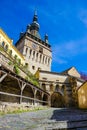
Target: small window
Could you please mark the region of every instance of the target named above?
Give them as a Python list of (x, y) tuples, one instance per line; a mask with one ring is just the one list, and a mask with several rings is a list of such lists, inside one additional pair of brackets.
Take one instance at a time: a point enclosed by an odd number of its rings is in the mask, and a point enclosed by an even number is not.
[(30, 48), (30, 55), (31, 57), (32, 50)]
[(35, 57), (35, 51), (33, 51), (33, 60)]
[(8, 45), (6, 45), (5, 48), (6, 51), (8, 51)]
[(54, 87), (52, 83), (50, 86), (50, 91), (52, 92), (54, 89)]
[(28, 51), (28, 48), (26, 48), (26, 55)]
[(65, 85), (62, 85), (61, 91), (62, 90), (64, 93)]
[(40, 57), (40, 61), (41, 63), (42, 56), (41, 54)]
[(35, 70), (35, 66), (32, 66), (32, 69)]
[(50, 63), (50, 57), (48, 60), (48, 66)]
[(39, 52), (42, 53), (43, 53), (43, 48), (41, 47), (39, 47)]
[(42, 89), (46, 91), (46, 87), (45, 83), (42, 83)]
[(25, 63), (25, 67), (28, 68), (28, 63)]
[(44, 62), (45, 56), (43, 56), (43, 64)]
[(38, 61), (38, 52), (36, 55), (36, 61)]
[(59, 89), (59, 85), (57, 84), (55, 88), (55, 91), (58, 91)]
[(2, 44), (3, 48), (5, 46), (5, 42), (3, 40)]
[(45, 63), (46, 65), (47, 63), (47, 58), (46, 56)]

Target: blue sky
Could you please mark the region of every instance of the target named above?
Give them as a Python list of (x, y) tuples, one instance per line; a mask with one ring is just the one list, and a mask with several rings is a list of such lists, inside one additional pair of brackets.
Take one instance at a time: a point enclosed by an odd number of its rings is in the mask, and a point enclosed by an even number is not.
[(0, 0), (0, 26), (7, 34), (10, 38), (14, 40), (14, 44), (15, 44), (19, 37), (19, 35), (21, 31), (25, 31), (26, 29), (27, 24), (31, 23), (35, 8), (36, 10), (37, 8), (38, 16), (38, 21), (40, 25), (40, 33), (43, 40), (43, 38), (45, 33), (47, 33), (49, 37), (49, 43), (51, 44), (52, 48), (53, 54), (52, 71), (55, 71), (60, 72), (72, 66), (75, 66), (79, 72), (83, 72), (87, 73), (87, 0), (42, 0), (44, 1), (38, 0)]

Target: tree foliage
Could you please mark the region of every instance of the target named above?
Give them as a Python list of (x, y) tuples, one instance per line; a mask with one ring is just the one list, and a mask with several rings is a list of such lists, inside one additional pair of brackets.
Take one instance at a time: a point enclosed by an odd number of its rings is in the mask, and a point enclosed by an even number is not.
[(83, 72), (81, 72), (81, 78), (85, 80), (87, 80), (87, 74)]

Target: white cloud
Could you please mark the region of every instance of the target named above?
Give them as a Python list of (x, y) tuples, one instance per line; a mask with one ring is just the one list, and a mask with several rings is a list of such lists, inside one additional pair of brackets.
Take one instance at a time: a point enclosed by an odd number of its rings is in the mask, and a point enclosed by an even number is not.
[(75, 57), (76, 56), (83, 55), (81, 54), (87, 53), (87, 36), (86, 36), (80, 40), (75, 41), (75, 40), (70, 41), (58, 44), (55, 44), (55, 46), (53, 46), (53, 59), (54, 61), (59, 63), (62, 64), (67, 64), (69, 59), (71, 59)]
[(87, 10), (83, 9), (82, 8), (79, 12), (79, 16), (78, 14), (79, 18), (83, 24), (87, 27)]

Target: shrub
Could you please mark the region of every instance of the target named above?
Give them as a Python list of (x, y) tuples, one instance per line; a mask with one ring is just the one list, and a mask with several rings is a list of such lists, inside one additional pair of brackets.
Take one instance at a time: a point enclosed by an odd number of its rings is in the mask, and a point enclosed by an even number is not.
[(12, 65), (12, 62), (10, 61), (9, 60), (8, 65)]
[(20, 72), (18, 67), (15, 63), (14, 68), (14, 72), (19, 75)]

